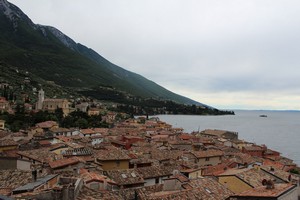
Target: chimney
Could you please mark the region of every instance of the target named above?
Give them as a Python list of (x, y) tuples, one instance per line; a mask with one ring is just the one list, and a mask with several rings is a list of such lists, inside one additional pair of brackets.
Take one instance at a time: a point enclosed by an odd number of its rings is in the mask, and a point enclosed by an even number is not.
[(265, 187), (266, 185), (266, 189), (274, 189), (274, 182), (271, 180), (268, 180), (264, 183), (266, 183)]

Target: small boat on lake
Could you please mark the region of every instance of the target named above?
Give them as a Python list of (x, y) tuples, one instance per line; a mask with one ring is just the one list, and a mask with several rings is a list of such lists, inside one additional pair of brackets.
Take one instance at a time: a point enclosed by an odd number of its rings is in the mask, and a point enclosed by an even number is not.
[(259, 115), (259, 117), (267, 117), (267, 115), (261, 114), (263, 115)]

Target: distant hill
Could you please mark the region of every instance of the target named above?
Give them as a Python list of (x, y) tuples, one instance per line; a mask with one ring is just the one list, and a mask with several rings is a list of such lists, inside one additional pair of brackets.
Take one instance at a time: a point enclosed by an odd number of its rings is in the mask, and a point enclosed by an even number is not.
[(152, 98), (164, 100), (171, 100), (179, 103), (188, 104), (194, 104), (206, 107), (207, 106), (182, 96), (178, 95), (135, 73), (126, 70), (110, 62), (91, 49), (81, 44), (77, 43), (54, 27), (46, 26), (35, 24), (19, 8), (5, 0), (0, 0), (0, 61), (3, 66), (12, 66), (18, 69), (29, 72), (35, 76), (47, 81), (52, 81), (57, 85), (64, 87), (72, 88), (76, 91), (82, 92), (86, 94), (95, 94), (92, 96), (102, 96), (94, 93), (103, 91), (103, 88), (111, 89), (131, 95), (146, 98)]

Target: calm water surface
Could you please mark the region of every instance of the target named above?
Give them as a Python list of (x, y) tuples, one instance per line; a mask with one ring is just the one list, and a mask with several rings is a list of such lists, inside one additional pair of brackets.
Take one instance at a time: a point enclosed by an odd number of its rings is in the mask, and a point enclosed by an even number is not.
[[(185, 132), (189, 132), (207, 129), (219, 129), (239, 132), (239, 139), (243, 139), (250, 142), (254, 142), (257, 144), (265, 144), (272, 149), (281, 152), (283, 156), (293, 159), (296, 164), (300, 165), (300, 112), (288, 111), (235, 111), (235, 115), (231, 116), (207, 116), (185, 115), (157, 115), (162, 120), (174, 126), (172, 127), (179, 127), (184, 128)], [(268, 116), (266, 117), (258, 117), (263, 114)]]

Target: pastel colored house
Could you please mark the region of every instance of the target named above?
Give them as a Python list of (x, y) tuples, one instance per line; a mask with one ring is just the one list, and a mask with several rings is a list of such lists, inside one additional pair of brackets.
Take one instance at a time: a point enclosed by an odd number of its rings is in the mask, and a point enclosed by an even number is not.
[(100, 150), (95, 153), (96, 162), (100, 164), (103, 170), (112, 170), (129, 169), (129, 162), (131, 158), (125, 153), (121, 150), (119, 149), (111, 149), (107, 150)]
[(3, 139), (5, 140), (0, 140), (0, 152), (6, 151), (9, 150), (13, 150), (18, 148), (18, 143), (17, 143), (12, 139)]
[(188, 153), (187, 153), (183, 156), (190, 161), (191, 161), (202, 166), (212, 166), (220, 164), (224, 155), (225, 154), (221, 151), (217, 150), (208, 150), (204, 151), (192, 151)]

